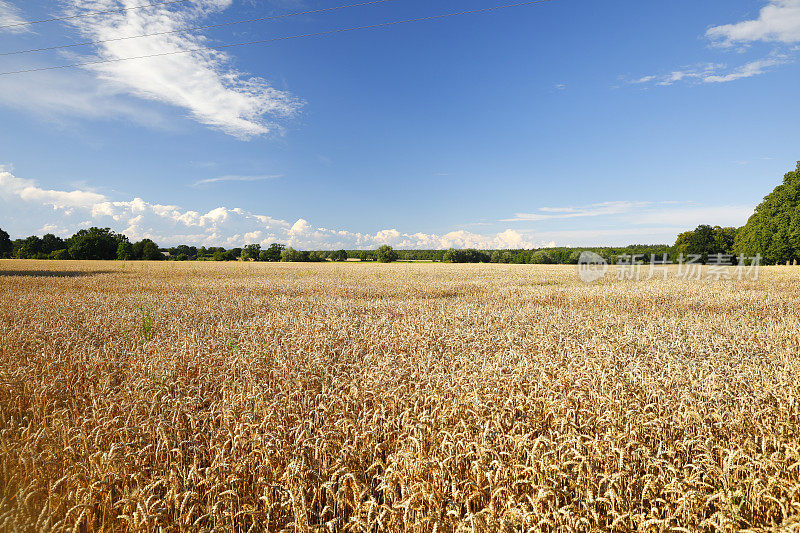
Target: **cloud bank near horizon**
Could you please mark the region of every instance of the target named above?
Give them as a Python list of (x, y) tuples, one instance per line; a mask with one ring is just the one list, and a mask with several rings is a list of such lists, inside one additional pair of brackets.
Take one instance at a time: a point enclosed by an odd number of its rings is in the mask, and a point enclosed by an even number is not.
[[(35, 181), (18, 177), (9, 170), (0, 168), (0, 205), (4, 216), (0, 217), (0, 226), (16, 236), (50, 233), (67, 236), (82, 228), (92, 226), (109, 227), (135, 240), (149, 238), (165, 246), (181, 244), (234, 247), (255, 242), (264, 246), (276, 241), (302, 249), (371, 248), (386, 244), (405, 249), (441, 249), (452, 248), (511, 249), (587, 245), (614, 245), (640, 243), (670, 243), (681, 232), (703, 223), (726, 226), (743, 224), (753, 211), (752, 206), (695, 206), (670, 202), (640, 202), (620, 201), (599, 203), (586, 206), (541, 207), (531, 213), (517, 213), (514, 217), (498, 220), (496, 232), (478, 233), (461, 229), (445, 233), (403, 232), (393, 228), (370, 233), (316, 226), (303, 216), (292, 222), (234, 207), (221, 206), (202, 212), (171, 205), (148, 202), (141, 198), (116, 200), (95, 191), (78, 189), (67, 191), (41, 187)], [(588, 218), (586, 227), (553, 230), (521, 228), (520, 224), (535, 224), (554, 220), (579, 219)]]
[[(27, 223), (16, 223), (12, 229), (19, 234), (40, 234), (48, 232), (66, 236), (83, 227), (94, 226), (109, 227), (134, 239), (150, 238), (162, 245), (193, 244), (197, 245), (234, 247), (250, 243), (268, 244), (278, 242), (305, 249), (370, 248), (385, 244), (401, 248), (416, 248), (439, 249), (454, 247), (459, 248), (529, 248), (550, 244), (535, 240), (521, 232), (510, 229), (491, 235), (482, 235), (466, 231), (455, 231), (444, 234), (406, 233), (393, 229), (384, 229), (373, 234), (313, 226), (304, 217), (291, 222), (255, 213), (239, 208), (218, 207), (203, 213), (175, 206), (147, 202), (139, 197), (124, 201), (115, 201), (102, 194), (86, 190), (63, 191), (43, 188), (31, 180), (20, 178), (5, 170), (0, 172), (0, 200), (4, 206), (3, 211), (13, 217), (16, 211), (27, 221), (37, 220), (38, 228)], [(0, 219), (0, 224), (6, 224), (10, 221)]]

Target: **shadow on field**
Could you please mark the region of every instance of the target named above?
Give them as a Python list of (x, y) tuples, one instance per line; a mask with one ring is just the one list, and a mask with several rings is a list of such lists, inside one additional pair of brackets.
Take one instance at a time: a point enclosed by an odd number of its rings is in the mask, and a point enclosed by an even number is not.
[(13, 277), (59, 277), (66, 278), (92, 276), (102, 274), (110, 273), (111, 271), (106, 270), (88, 271), (67, 271), (45, 270), (0, 270), (0, 277), (6, 276)]

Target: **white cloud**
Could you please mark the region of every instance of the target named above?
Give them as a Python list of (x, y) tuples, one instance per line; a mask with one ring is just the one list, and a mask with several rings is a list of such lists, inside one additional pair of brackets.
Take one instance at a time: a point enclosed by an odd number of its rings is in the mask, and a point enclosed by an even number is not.
[(214, 183), (225, 182), (251, 182), (262, 181), (281, 177), (281, 175), (250, 176), (226, 175), (219, 177), (204, 179), (197, 181), (192, 184), (193, 187), (197, 187)]
[(705, 36), (715, 45), (726, 48), (736, 45), (741, 49), (754, 42), (777, 43), (770, 54), (763, 58), (752, 60), (737, 66), (729, 67), (724, 64), (712, 63), (683, 67), (667, 74), (647, 75), (629, 81), (630, 84), (653, 84), (659, 86), (668, 86), (681, 82), (696, 83), (725, 83), (760, 75), (775, 67), (793, 62), (790, 53), (798, 51), (797, 47), (785, 46), (800, 43), (800, 0), (770, 0), (760, 12), (758, 18), (725, 25), (713, 26), (706, 31)]
[(0, 33), (4, 32), (11, 33), (26, 33), (31, 31), (30, 26), (26, 25), (27, 20), (23, 17), (20, 9), (11, 3), (4, 0), (0, 0), (0, 27), (7, 26), (4, 28), (0, 28)]
[(69, 212), (72, 208), (90, 208), (99, 202), (103, 201), (105, 197), (94, 192), (77, 190), (69, 191), (48, 190), (36, 187), (32, 181), (16, 178), (7, 171), (0, 171), (0, 193), (19, 197), (21, 200), (51, 207), (55, 210), (65, 210)]
[(630, 81), (631, 84), (650, 84), (658, 86), (670, 86), (679, 82), (696, 83), (720, 83), (729, 82), (760, 75), (777, 66), (793, 62), (787, 55), (774, 53), (770, 57), (752, 61), (738, 67), (729, 69), (725, 64), (712, 63), (687, 67), (662, 75), (649, 75)]
[(638, 207), (643, 207), (650, 204), (646, 202), (613, 201), (593, 204), (581, 207), (543, 207), (538, 209), (539, 213), (516, 213), (514, 217), (500, 220), (502, 222), (544, 221), (554, 219), (561, 219), (602, 216), (613, 215), (628, 212)]
[[(708, 206), (694, 205), (678, 202), (641, 202), (618, 201), (594, 204), (582, 207), (541, 207), (534, 213), (517, 213), (515, 217), (500, 221), (531, 222), (544, 222), (555, 219), (560, 220), (583, 217), (595, 217), (603, 219), (594, 223), (595, 227), (587, 229), (570, 229), (551, 231), (536, 231), (536, 238), (574, 244), (614, 244), (602, 239), (610, 237), (628, 238), (628, 245), (643, 236), (650, 236), (650, 242), (672, 242), (676, 234), (703, 224), (738, 227), (744, 225), (754, 210), (754, 206), (746, 205)], [(625, 240), (614, 242), (624, 244)]]
[(706, 36), (718, 44), (725, 46), (731, 46), (737, 44), (746, 44), (758, 41), (775, 42), (787, 44), (800, 42), (800, 0), (771, 0), (760, 12), (757, 19), (713, 27), (707, 30)]
[(290, 228), (288, 233), (293, 236), (299, 236), (308, 235), (314, 228), (305, 220), (301, 218), (296, 221)]
[[(175, 33), (145, 38), (113, 41), (96, 45), (95, 56), (69, 56), (70, 61), (79, 62), (106, 60), (111, 62), (84, 66), (95, 77), (89, 90), (69, 90), (62, 110), (59, 105), (65, 90), (58, 84), (43, 84), (39, 77), (35, 83), (30, 77), (16, 83), (19, 89), (10, 96), (0, 96), (0, 100), (12, 105), (25, 97), (24, 88), (33, 88), (34, 100), (43, 101), (56, 112), (103, 117), (103, 107), (132, 107), (118, 101), (123, 94), (184, 109), (194, 120), (239, 138), (245, 139), (281, 130), (273, 120), (293, 116), (303, 104), (287, 92), (275, 89), (263, 78), (248, 75), (232, 67), (232, 58), (223, 52), (204, 50), (151, 58), (119, 61), (124, 58), (190, 50), (210, 46), (209, 40), (195, 33)], [(148, 33), (170, 32), (183, 27), (193, 26), (208, 15), (222, 11), (230, 5), (233, 0), (196, 0), (180, 7), (165, 5), (88, 17), (75, 18), (68, 21), (85, 39), (95, 41)], [(66, 0), (64, 13), (68, 16), (142, 5), (138, 0), (98, 0), (88, 3), (77, 0)], [(102, 97), (99, 111), (93, 111), (91, 105), (98, 93)], [(126, 108), (118, 114), (133, 115)], [(50, 77), (63, 77), (53, 73)], [(35, 109), (35, 104), (25, 105)]]
[(549, 244), (527, 233), (508, 229), (493, 235), (483, 235), (461, 230), (444, 234), (404, 233), (394, 229), (384, 229), (372, 234), (316, 227), (303, 217), (292, 223), (238, 208), (218, 207), (204, 213), (169, 205), (150, 203), (140, 198), (124, 201), (116, 201), (102, 194), (86, 190), (61, 191), (39, 187), (35, 182), (14, 176), (10, 171), (0, 169), (0, 225), (16, 235), (49, 232), (67, 235), (82, 227), (93, 225), (112, 228), (134, 239), (150, 238), (163, 245), (186, 243), (205, 245), (240, 246), (247, 243), (257, 242), (265, 246), (272, 242), (282, 242), (299, 249), (370, 248), (389, 243), (400, 248), (442, 248), (457, 247), (492, 248), (530, 248)]
[(709, 75), (703, 78), (703, 81), (707, 83), (723, 83), (756, 76), (762, 74), (773, 67), (791, 62), (788, 58), (783, 56), (769, 58), (753, 61), (741, 66), (726, 74), (721, 74)]
[(157, 111), (146, 104), (127, 97), (107, 83), (99, 83), (91, 74), (81, 71), (38, 72), (32, 76), (3, 76), (0, 103), (14, 110), (22, 110), (63, 126), (67, 122), (69, 117), (79, 117), (94, 120), (125, 120), (151, 127), (166, 129), (173, 126)]
[(753, 211), (751, 206), (695, 206), (673, 202), (606, 202), (583, 207), (544, 207), (531, 214), (521, 214), (510, 220), (532, 222), (600, 217), (602, 224), (595, 220), (581, 227), (546, 231), (505, 228), (493, 233), (479, 234), (463, 229), (442, 234), (402, 232), (394, 228), (368, 233), (318, 227), (301, 217), (293, 223), (234, 207), (219, 206), (204, 212), (189, 210), (176, 206), (148, 202), (140, 198), (120, 201), (90, 190), (79, 189), (67, 191), (40, 187), (34, 181), (20, 178), (0, 166), (0, 226), (16, 236), (51, 232), (65, 236), (90, 225), (112, 228), (135, 240), (150, 238), (163, 245), (189, 244), (233, 247), (255, 242), (265, 246), (273, 242), (280, 242), (301, 249), (373, 248), (385, 244), (406, 249), (442, 249), (451, 248), (512, 249), (565, 245), (622, 245), (637, 242), (672, 242), (678, 233), (705, 223), (713, 225), (741, 226)]

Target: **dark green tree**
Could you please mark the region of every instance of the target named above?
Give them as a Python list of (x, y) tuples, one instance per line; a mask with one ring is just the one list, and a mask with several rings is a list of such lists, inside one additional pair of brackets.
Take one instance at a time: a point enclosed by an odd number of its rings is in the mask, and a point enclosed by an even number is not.
[(732, 227), (725, 227), (715, 226), (714, 229), (715, 233), (714, 237), (718, 253), (729, 254), (733, 255), (734, 251), (735, 240), (738, 230), (739, 229)]
[(138, 260), (162, 260), (166, 258), (160, 251), (157, 244), (150, 239), (144, 239), (133, 244), (131, 251), (131, 258)]
[(302, 253), (296, 250), (291, 247), (287, 247), (281, 251), (281, 261), (286, 262), (295, 262), (302, 261)]
[(42, 248), (42, 253), (51, 254), (59, 250), (66, 249), (66, 245), (65, 241), (61, 238), (53, 234), (46, 234), (41, 238)]
[(484, 252), (473, 249), (466, 249), (462, 250), (451, 248), (445, 252), (442, 260), (445, 262), (456, 263), (473, 263), (490, 262), (491, 256)]
[(382, 263), (386, 263), (393, 262), (397, 260), (397, 254), (390, 245), (383, 245), (378, 248), (376, 253), (377, 261)]
[(168, 249), (170, 257), (178, 257), (182, 255), (186, 256), (186, 260), (193, 260), (197, 258), (198, 254), (198, 249), (194, 246), (190, 246), (183, 244), (173, 248)]
[(347, 261), (348, 257), (348, 254), (346, 250), (339, 250), (331, 253), (329, 257), (332, 261)]
[(281, 261), (281, 254), (285, 248), (285, 245), (280, 244), (276, 243), (272, 243), (266, 250), (262, 250), (260, 254), (260, 260), (274, 262)]
[(13, 246), (8, 233), (1, 229), (0, 230), (0, 259), (10, 257), (12, 253)]
[(736, 228), (725, 228), (718, 226), (700, 225), (696, 229), (679, 234), (673, 247), (673, 257), (678, 258), (682, 253), (685, 258), (690, 255), (700, 255), (703, 263), (708, 262), (708, 258), (713, 255), (720, 254), (732, 255), (734, 252), (734, 242), (737, 231)]
[(251, 244), (247, 245), (242, 249), (241, 256), (243, 260), (250, 260), (259, 261), (260, 259), (261, 248), (260, 244)]
[(123, 241), (118, 244), (116, 256), (117, 260), (131, 260), (133, 252), (131, 243), (127, 241)]
[(755, 212), (737, 233), (734, 247), (735, 253), (751, 257), (761, 253), (765, 264), (782, 264), (788, 261), (800, 260), (800, 161), (795, 170), (785, 174), (783, 183), (774, 189), (756, 208)]
[(494, 250), (490, 257), (490, 262), (495, 263), (509, 263), (513, 260), (510, 252), (506, 251)]
[(15, 251), (15, 257), (21, 259), (34, 259), (44, 255), (42, 241), (38, 236), (31, 236), (24, 239), (21, 244)]
[(115, 259), (118, 246), (120, 242), (128, 241), (124, 235), (115, 233), (108, 228), (100, 228), (92, 227), (92, 228), (80, 230), (67, 241), (68, 248), (70, 256), (75, 259), (99, 259), (106, 260)]
[(532, 264), (552, 264), (553, 260), (549, 253), (543, 250), (539, 250), (531, 254), (529, 261)]

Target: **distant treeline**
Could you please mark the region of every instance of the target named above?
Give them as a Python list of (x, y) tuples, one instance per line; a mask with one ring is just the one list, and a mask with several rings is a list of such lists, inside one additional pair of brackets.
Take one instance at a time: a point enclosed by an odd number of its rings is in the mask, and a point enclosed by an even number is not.
[(521, 250), (394, 250), (387, 244), (374, 250), (302, 251), (275, 242), (264, 249), (259, 244), (248, 244), (241, 248), (201, 247), (182, 245), (170, 248), (161, 248), (149, 238), (133, 243), (124, 235), (104, 228), (83, 229), (66, 239), (50, 234), (13, 240), (0, 228), (0, 258), (42, 259), (197, 260), (232, 261), (236, 260), (306, 262), (354, 260), (388, 262), (397, 261), (428, 261), (458, 263), (569, 264), (577, 263), (582, 251), (593, 251), (610, 263), (616, 263), (624, 255), (628, 261), (633, 255), (643, 262), (668, 260), (674, 262), (696, 255), (704, 263), (720, 255), (729, 256), (729, 261), (736, 262), (736, 256), (754, 257), (760, 255), (764, 264), (781, 264), (800, 261), (800, 161), (795, 171), (785, 174), (783, 183), (764, 199), (744, 226), (740, 228), (700, 225), (694, 230), (680, 234), (673, 246), (662, 244), (619, 247), (564, 247)]
[(148, 238), (133, 243), (124, 235), (105, 228), (92, 227), (80, 231), (66, 239), (50, 234), (13, 240), (0, 228), (0, 258), (38, 259), (159, 260), (193, 261), (198, 260), (220, 261), (311, 262), (356, 260), (385, 262), (400, 261), (425, 261), (459, 263), (569, 264), (577, 263), (580, 253), (585, 250), (594, 251), (613, 263), (621, 255), (661, 256), (671, 253), (672, 249), (666, 245), (637, 245), (613, 248), (552, 248), (533, 250), (486, 250), (464, 249), (434, 250), (396, 250), (387, 245), (371, 250), (304, 251), (276, 243), (264, 248), (257, 244), (250, 244), (242, 247), (231, 248), (182, 245), (166, 248), (162, 248)]
[(622, 258), (647, 262), (678, 261), (681, 256), (698, 255), (703, 263), (716, 254), (734, 254), (737, 228), (700, 226), (695, 230), (680, 234), (674, 246), (662, 244), (646, 245), (632, 245), (624, 247), (562, 247), (535, 249), (499, 250), (458, 249), (438, 250), (395, 250), (388, 244), (372, 250), (302, 251), (276, 242), (263, 249), (259, 244), (250, 244), (240, 248), (211, 247), (183, 245), (163, 249), (150, 239), (131, 242), (125, 235), (113, 232), (108, 228), (92, 228), (81, 230), (71, 237), (64, 239), (52, 234), (10, 240), (8, 234), (0, 228), (0, 258), (101, 260), (246, 261), (276, 262), (371, 261), (385, 262), (402, 261), (422, 261), (456, 263), (559, 264), (576, 264), (583, 250), (595, 252), (613, 265)]

